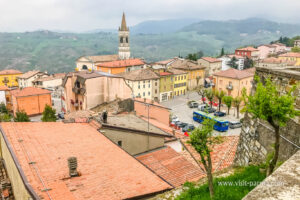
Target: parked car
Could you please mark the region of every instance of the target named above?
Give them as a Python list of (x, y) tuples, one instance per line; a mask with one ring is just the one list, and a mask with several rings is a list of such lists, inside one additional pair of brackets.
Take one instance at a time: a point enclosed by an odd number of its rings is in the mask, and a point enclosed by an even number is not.
[(197, 108), (199, 104), (197, 102), (193, 101), (192, 101), (188, 103), (189, 108)]
[(176, 120), (175, 125), (179, 127), (182, 123), (183, 122), (177, 121)]
[(176, 116), (172, 116), (172, 121), (177, 122), (175, 121), (179, 121), (179, 118)]
[(229, 122), (229, 127), (232, 129), (238, 128), (242, 127), (242, 123), (238, 121), (232, 121), (234, 122)]
[(202, 111), (203, 106), (204, 107), (208, 107), (208, 105), (206, 104), (201, 104), (199, 105), (198, 106), (198, 110)]
[(62, 112), (60, 113), (58, 113), (58, 117), (61, 119), (66, 119), (64, 117), (64, 113)]
[(216, 109), (211, 107), (207, 105), (203, 107), (201, 107), (201, 111), (210, 113), (214, 113), (216, 110)]
[(182, 128), (188, 125), (188, 123), (186, 123), (182, 122), (182, 123), (178, 125), (181, 129)]
[(221, 117), (226, 116), (226, 113), (224, 112), (218, 112), (220, 111), (216, 112), (215, 111), (214, 116)]
[(195, 128), (193, 124), (187, 124), (186, 126), (182, 128), (182, 132), (189, 132), (194, 130)]

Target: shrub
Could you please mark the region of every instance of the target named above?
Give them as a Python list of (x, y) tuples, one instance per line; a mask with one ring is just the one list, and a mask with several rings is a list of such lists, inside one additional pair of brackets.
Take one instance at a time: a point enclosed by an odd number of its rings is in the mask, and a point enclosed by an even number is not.
[(17, 110), (16, 115), (14, 119), (15, 122), (30, 122), (30, 120), (26, 112), (24, 111), (18, 111)]
[(44, 110), (42, 114), (43, 115), (42, 117), (42, 121), (45, 122), (55, 122), (56, 120), (56, 115), (55, 117), (56, 110), (51, 107), (48, 105), (46, 105)]

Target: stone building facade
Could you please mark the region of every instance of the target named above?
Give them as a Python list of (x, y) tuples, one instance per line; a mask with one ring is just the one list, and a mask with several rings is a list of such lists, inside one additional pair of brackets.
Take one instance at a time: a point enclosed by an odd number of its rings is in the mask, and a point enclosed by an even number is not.
[[(265, 162), (267, 155), (273, 151), (272, 145), (275, 141), (275, 134), (273, 129), (267, 122), (256, 119), (252, 119), (250, 115), (246, 113), (244, 119), (239, 142), (235, 159), (235, 164), (240, 165), (259, 164)], [(293, 95), (296, 97), (295, 108), (300, 110), (300, 68), (268, 68), (256, 67), (256, 74), (263, 80), (269, 76), (273, 82), (278, 86), (283, 94), (287, 92), (294, 85), (298, 84), (298, 88), (294, 91)], [(297, 117), (288, 121), (285, 127), (280, 127), (280, 145), (279, 160), (284, 161), (288, 159), (295, 153), (299, 150), (300, 146), (300, 136), (299, 132), (300, 128), (300, 117)]]

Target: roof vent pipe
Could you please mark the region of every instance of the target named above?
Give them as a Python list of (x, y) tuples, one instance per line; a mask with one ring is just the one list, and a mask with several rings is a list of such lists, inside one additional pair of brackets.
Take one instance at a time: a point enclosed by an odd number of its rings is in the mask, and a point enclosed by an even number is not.
[(79, 176), (79, 174), (77, 170), (77, 158), (75, 157), (69, 157), (68, 160), (69, 173), (70, 177), (74, 177)]

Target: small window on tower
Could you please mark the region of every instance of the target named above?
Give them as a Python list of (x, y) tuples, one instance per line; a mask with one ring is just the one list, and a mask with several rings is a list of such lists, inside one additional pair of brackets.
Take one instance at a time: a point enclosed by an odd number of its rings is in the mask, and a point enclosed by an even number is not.
[(128, 43), (128, 37), (126, 37), (126, 43)]
[(121, 36), (120, 38), (120, 43), (124, 42), (123, 41), (123, 38)]

